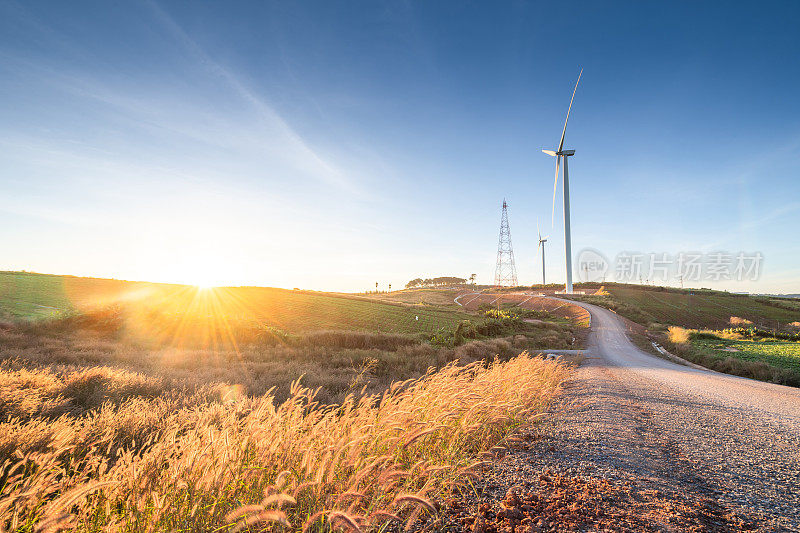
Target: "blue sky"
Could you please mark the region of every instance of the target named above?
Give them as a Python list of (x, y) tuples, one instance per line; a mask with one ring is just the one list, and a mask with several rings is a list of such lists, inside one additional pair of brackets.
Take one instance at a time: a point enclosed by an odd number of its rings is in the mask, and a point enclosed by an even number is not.
[(0, 1), (0, 268), (161, 281), (261, 285), (359, 291), (379, 282), (397, 287), (418, 276), (478, 274), (479, 283), (492, 281), (502, 199), (509, 201), (511, 230), (521, 283), (538, 282), (541, 270), (536, 247), (536, 219), (550, 236), (547, 265), (550, 280), (564, 281), (561, 211), (550, 228), (554, 161), (539, 150), (556, 146), (575, 79), (583, 67), (565, 144), (578, 152), (570, 161), (574, 252), (591, 246), (611, 258), (621, 252), (760, 251), (765, 257), (759, 282), (695, 283), (740, 291), (800, 292), (800, 101), (797, 97), (800, 78), (800, 3), (726, 3), (724, 9), (709, 3), (594, 2), (563, 4), (515, 2), (10, 2)]

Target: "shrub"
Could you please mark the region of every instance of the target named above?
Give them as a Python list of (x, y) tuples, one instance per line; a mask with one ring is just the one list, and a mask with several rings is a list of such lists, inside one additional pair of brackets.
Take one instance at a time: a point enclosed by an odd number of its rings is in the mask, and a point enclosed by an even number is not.
[(689, 331), (689, 338), (692, 340), (718, 340), (720, 337), (716, 334), (712, 332), (708, 331), (698, 331), (686, 330)]
[(676, 326), (670, 326), (668, 329), (668, 337), (670, 341), (675, 344), (688, 344), (690, 337), (690, 331), (684, 328)]
[(444, 328), (440, 328), (430, 339), (431, 344), (435, 346), (446, 347), (452, 347), (454, 344), (454, 338), (452, 333), (448, 331)]
[(326, 346), (338, 348), (363, 349), (375, 349), (395, 351), (403, 346), (408, 346), (419, 343), (414, 337), (400, 334), (370, 332), (348, 331), (320, 331), (305, 334), (299, 337), (297, 343), (313, 346)]
[(555, 315), (543, 310), (524, 309), (520, 308), (518, 311), (518, 316), (521, 318), (525, 318), (551, 321), (555, 319)]
[(252, 342), (264, 345), (287, 344), (292, 340), (293, 336), (279, 328), (265, 325), (260, 327), (256, 327), (252, 338)]

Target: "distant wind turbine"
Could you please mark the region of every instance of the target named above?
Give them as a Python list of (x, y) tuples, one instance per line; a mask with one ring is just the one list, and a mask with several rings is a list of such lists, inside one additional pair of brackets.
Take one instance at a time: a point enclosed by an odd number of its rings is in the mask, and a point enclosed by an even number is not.
[(543, 288), (546, 283), (545, 278), (545, 244), (550, 236), (543, 238), (542, 237), (539, 227), (538, 218), (537, 220), (537, 230), (539, 243), (538, 247), (541, 248), (542, 258), (542, 282)]
[(566, 277), (565, 293), (569, 294), (573, 293), (572, 274), (571, 247), (570, 217), (569, 198), (568, 157), (574, 155), (575, 150), (564, 150), (563, 148), (567, 124), (575, 94), (582, 74), (582, 68), (581, 70), (573, 92), (559, 145), (557, 151), (547, 150), (541, 150), (545, 153), (556, 158), (556, 168), (554, 186), (552, 224), (554, 225), (555, 202), (560, 165), (560, 161), (562, 157), (564, 161), (563, 178), (564, 229), (565, 239)]

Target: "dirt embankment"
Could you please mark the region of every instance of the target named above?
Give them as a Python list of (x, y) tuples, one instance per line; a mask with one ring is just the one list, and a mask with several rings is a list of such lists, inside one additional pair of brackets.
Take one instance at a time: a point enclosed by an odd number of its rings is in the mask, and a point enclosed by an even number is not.
[(507, 294), (467, 294), (459, 298), (459, 302), (466, 310), (477, 310), (481, 305), (514, 304), (525, 309), (548, 312), (553, 315), (568, 319), (581, 326), (588, 327), (590, 323), (590, 313), (578, 305), (535, 295), (520, 293), (509, 293)]

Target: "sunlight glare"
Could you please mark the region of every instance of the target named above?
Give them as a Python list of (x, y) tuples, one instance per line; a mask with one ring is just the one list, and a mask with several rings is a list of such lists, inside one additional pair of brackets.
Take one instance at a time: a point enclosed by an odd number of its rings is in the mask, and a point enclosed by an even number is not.
[(207, 290), (220, 287), (225, 285), (223, 278), (218, 274), (222, 271), (214, 265), (205, 265), (203, 266), (193, 268), (192, 271), (188, 276), (184, 276), (184, 283), (195, 287), (199, 290)]

